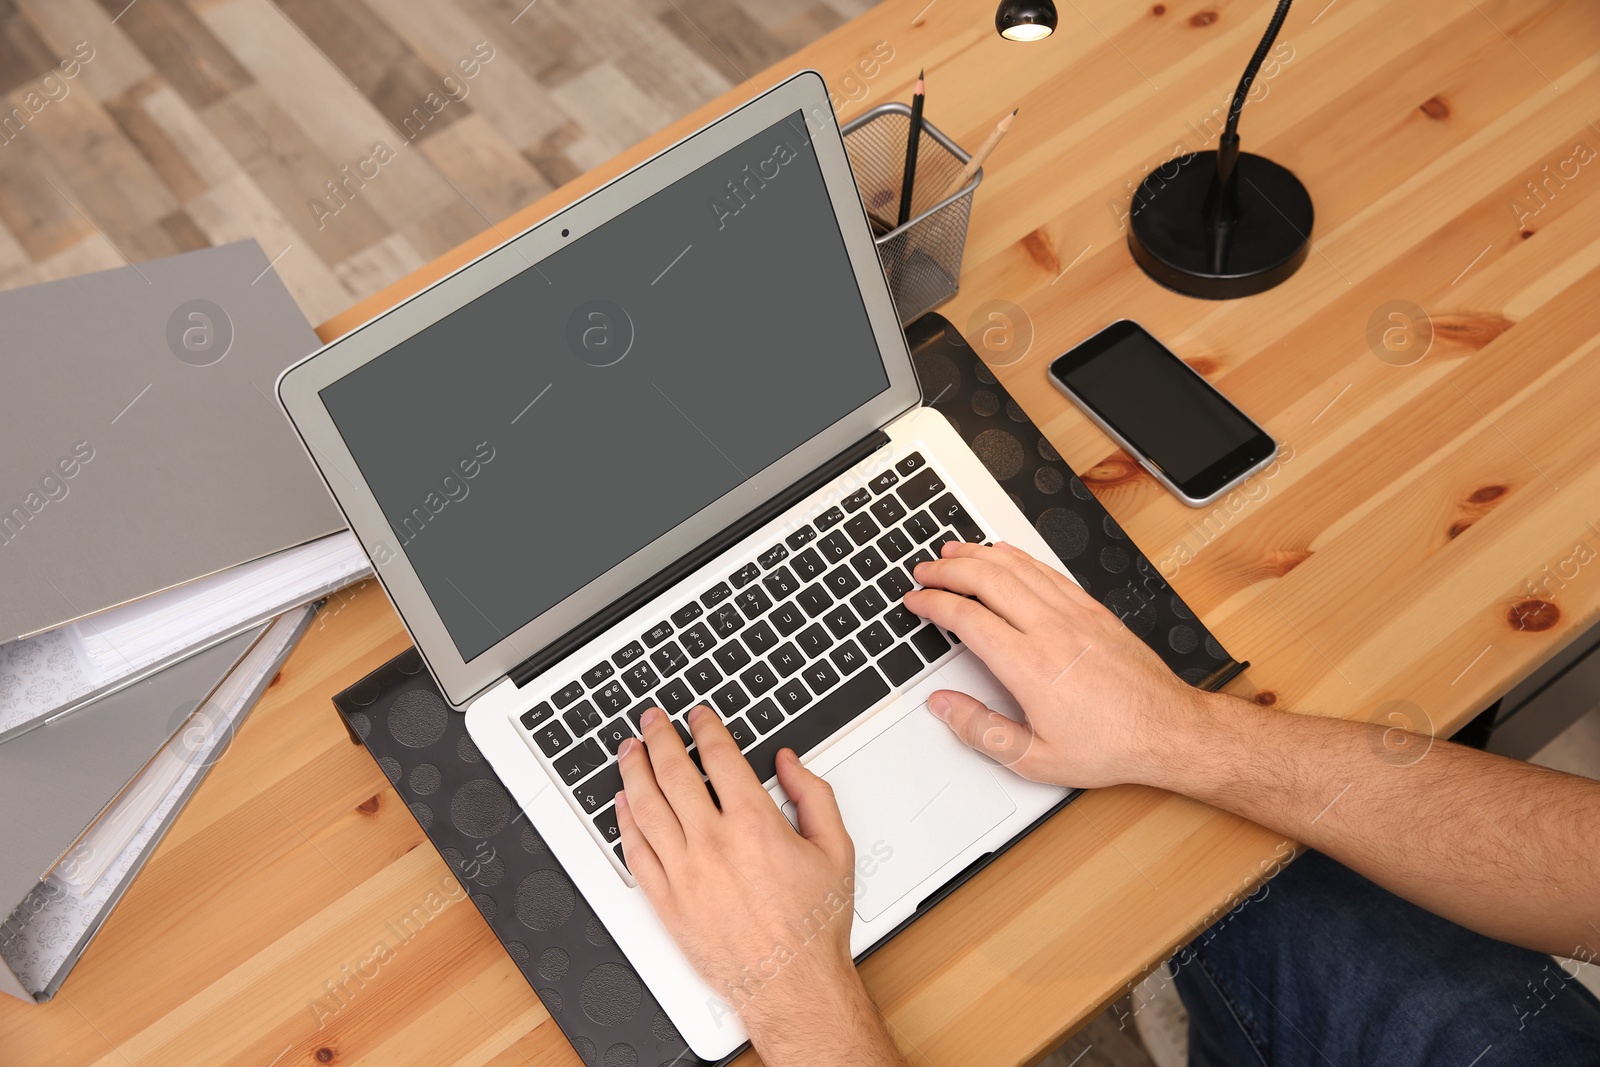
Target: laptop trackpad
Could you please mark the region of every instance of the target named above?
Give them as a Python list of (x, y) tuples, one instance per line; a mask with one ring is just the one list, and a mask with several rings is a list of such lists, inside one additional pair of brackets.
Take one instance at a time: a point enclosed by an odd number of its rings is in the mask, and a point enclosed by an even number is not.
[(862, 921), (872, 921), (1013, 812), (1016, 806), (985, 764), (985, 760), (961, 743), (947, 727), (922, 706), (824, 776), (832, 785), (858, 855), (855, 911)]

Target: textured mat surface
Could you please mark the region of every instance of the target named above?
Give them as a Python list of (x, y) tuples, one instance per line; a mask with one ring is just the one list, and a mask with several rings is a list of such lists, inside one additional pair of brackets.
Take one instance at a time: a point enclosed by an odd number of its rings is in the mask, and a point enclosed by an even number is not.
[[(463, 715), (452, 714), (413, 648), (333, 698), (353, 735), (365, 745), (587, 1066), (594, 1067), (688, 1067), (698, 1063), (606, 930), (514, 803), (466, 732)], [(929, 314), (907, 330), (925, 396), (949, 418), (1084, 587), (1114, 611), (1186, 681), (1214, 689), (1242, 669), (1194, 616), (943, 318)]]

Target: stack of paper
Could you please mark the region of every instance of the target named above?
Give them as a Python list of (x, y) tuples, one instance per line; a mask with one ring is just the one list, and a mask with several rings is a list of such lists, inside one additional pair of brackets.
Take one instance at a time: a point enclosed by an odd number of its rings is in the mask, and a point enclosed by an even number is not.
[(370, 564), (345, 525), (274, 399), (276, 375), (320, 345), (257, 246), (247, 242), (0, 294), (0, 318), (8, 329), (0, 402), (0, 868), (0, 989), (35, 1002), (51, 997), (303, 631), (322, 597), (371, 574)]

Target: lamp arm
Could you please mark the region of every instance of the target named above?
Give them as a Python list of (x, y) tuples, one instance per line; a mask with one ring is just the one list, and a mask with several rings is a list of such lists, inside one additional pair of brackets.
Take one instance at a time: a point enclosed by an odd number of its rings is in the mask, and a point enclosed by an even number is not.
[(1280, 0), (1266, 31), (1249, 62), (1235, 92), (1229, 110), (1224, 137), (1231, 141), (1236, 139), (1238, 122), (1250, 88), (1267, 54), (1273, 45), (1290, 8), (1292, 0)]

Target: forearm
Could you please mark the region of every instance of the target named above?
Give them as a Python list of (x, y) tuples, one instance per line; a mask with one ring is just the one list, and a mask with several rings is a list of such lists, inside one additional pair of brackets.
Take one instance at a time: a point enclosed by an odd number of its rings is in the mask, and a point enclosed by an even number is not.
[(853, 966), (845, 972), (799, 980), (789, 989), (772, 989), (769, 996), (756, 995), (741, 1012), (753, 1044), (765, 1067), (907, 1067), (889, 1031)]
[(1236, 698), (1210, 695), (1153, 747), (1145, 782), (1213, 804), (1312, 846), (1414, 903), (1492, 937), (1565, 956), (1600, 949), (1600, 783), (1413, 734), (1404, 746), (1381, 726), (1264, 710)]

